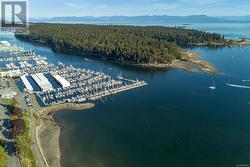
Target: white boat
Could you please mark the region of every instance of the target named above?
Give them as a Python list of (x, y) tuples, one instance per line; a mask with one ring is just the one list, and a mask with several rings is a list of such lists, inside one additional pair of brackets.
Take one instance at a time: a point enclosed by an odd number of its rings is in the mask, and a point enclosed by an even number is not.
[(213, 85), (208, 87), (210, 88), (208, 89), (215, 90), (216, 90), (216, 86), (214, 81), (213, 80)]

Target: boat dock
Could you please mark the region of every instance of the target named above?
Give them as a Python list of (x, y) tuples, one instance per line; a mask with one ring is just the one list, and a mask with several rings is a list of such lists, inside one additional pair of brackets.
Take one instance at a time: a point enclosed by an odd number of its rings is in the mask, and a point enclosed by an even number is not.
[[(82, 68), (76, 68), (70, 65), (65, 65), (59, 61), (57, 64), (48, 63), (46, 58), (36, 54), (31, 51), (26, 52), (26, 54), (21, 53), (18, 55), (7, 57), (0, 58), (0, 62), (6, 62), (7, 71), (5, 75), (10, 75), (10, 77), (17, 77), (19, 76), (25, 88), (24, 91), (31, 93), (35, 93), (45, 106), (56, 104), (69, 103), (78, 103), (97, 100), (110, 95), (115, 94), (140, 87), (147, 85), (147, 83), (143, 81), (128, 79), (124, 77), (119, 76), (115, 78), (101, 72), (97, 72), (95, 71)], [(18, 69), (18, 74), (14, 75), (13, 71), (17, 71)], [(31, 81), (35, 85), (30, 84)]]
[(133, 89), (134, 89), (148, 85), (147, 84), (147, 83), (143, 81), (140, 81), (136, 82), (135, 80), (134, 84), (123, 86), (117, 89), (112, 90), (108, 92), (106, 92), (98, 96), (92, 97), (91, 100), (97, 100), (102, 98), (106, 96), (109, 96), (110, 95), (119, 93)]
[(68, 103), (78, 103), (97, 100), (110, 95), (115, 94), (132, 89), (147, 85), (147, 83), (143, 81), (125, 79), (125, 78), (115, 80), (110, 76), (100, 72), (97, 72), (81, 68), (75, 68), (72, 66), (63, 66), (63, 68), (57, 70), (57, 74), (62, 78), (69, 83), (65, 88), (62, 83), (60, 88), (59, 88), (48, 91), (42, 91), (37, 93), (37, 95), (46, 106), (55, 104)]

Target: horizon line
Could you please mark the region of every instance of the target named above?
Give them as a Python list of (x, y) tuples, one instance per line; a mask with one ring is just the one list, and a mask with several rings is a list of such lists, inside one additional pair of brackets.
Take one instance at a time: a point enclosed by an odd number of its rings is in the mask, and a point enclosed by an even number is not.
[(176, 17), (185, 17), (196, 16), (200, 16), (215, 17), (213, 18), (220, 17), (250, 17), (250, 15), (221, 15), (215, 16), (202, 14), (198, 14), (196, 15), (136, 15), (132, 16), (126, 15), (119, 15), (103, 16), (93, 16), (89, 15), (83, 16), (71, 16), (67, 15), (63, 16), (64, 15), (60, 16), (53, 16), (49, 17), (45, 16), (38, 16), (28, 17), (31, 18), (48, 18), (65, 17), (91, 17), (95, 18), (108, 17), (152, 17), (156, 16), (161, 17), (161, 16)]

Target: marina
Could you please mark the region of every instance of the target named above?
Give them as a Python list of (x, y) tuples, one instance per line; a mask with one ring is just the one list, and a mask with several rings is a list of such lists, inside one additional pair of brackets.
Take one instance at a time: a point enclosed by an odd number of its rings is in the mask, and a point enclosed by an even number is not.
[[(79, 103), (98, 100), (104, 97), (108, 96), (147, 85), (145, 81), (127, 79), (121, 76), (116, 77), (112, 77), (102, 72), (98, 72), (82, 68), (77, 68), (70, 65), (66, 65), (60, 62), (56, 64), (49, 64), (46, 58), (36, 54), (30, 50), (31, 51), (20, 52), (13, 56), (0, 58), (0, 63), (5, 63), (5, 68), (3, 72), (2, 71), (2, 76), (7, 76), (16, 78), (20, 78), (23, 86), (24, 86), (23, 91), (30, 93), (35, 93), (45, 106), (66, 103)], [(38, 87), (38, 90), (33, 87)]]
[(144, 81), (136, 81), (129, 83), (122, 80), (114, 80), (109, 76), (102, 73), (89, 71), (78, 69), (72, 67), (68, 69), (67, 68), (67, 72), (74, 70), (73, 76), (68, 73), (64, 73), (64, 76), (66, 79), (71, 81), (71, 86), (64, 88), (60, 88), (49, 91), (38, 92), (38, 97), (42, 100), (45, 105), (50, 105), (63, 103), (80, 102), (91, 101), (100, 99), (104, 97), (124, 91), (147, 85)]
[(19, 47), (15, 46), (17, 45), (12, 45), (10, 42), (6, 41), (0, 41), (0, 53), (4, 53), (8, 52), (9, 53), (22, 52), (23, 50), (23, 48)]
[(80, 68), (76, 68), (72, 66), (64, 66), (58, 70), (55, 76), (60, 82), (61, 87), (59, 88), (47, 91), (41, 91), (37, 93), (38, 96), (46, 106), (49, 105), (65, 103), (70, 103), (90, 101), (97, 100), (107, 96), (138, 87), (148, 85), (143, 81), (133, 81), (127, 82), (129, 81), (119, 79), (115, 80), (110, 76), (100, 72), (97, 72)]

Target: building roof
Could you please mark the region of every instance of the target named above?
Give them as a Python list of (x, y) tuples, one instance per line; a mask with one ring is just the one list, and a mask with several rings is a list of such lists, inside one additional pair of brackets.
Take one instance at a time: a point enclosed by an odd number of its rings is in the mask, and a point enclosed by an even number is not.
[(71, 85), (69, 81), (68, 81), (64, 78), (59, 75), (53, 75), (54, 78), (58, 81), (61, 86), (65, 88), (65, 87), (69, 87)]

